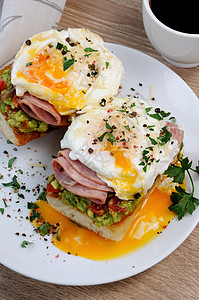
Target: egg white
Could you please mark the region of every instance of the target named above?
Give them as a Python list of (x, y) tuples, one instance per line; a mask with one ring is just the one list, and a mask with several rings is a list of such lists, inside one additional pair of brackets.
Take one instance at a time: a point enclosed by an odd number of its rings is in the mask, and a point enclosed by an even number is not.
[[(94, 104), (103, 98), (110, 97), (117, 94), (123, 73), (123, 69), (121, 61), (105, 47), (104, 43), (101, 37), (83, 28), (75, 29), (70, 29), (61, 31), (51, 30), (39, 33), (30, 38), (31, 43), (29, 46), (25, 41), (16, 56), (12, 67), (11, 78), (12, 83), (16, 88), (16, 95), (22, 97), (26, 91), (37, 97), (52, 103), (59, 113), (63, 115), (69, 114), (73, 111), (81, 109), (90, 104)], [(63, 69), (63, 61), (64, 57), (68, 60), (74, 59), (74, 63), (65, 71)], [(54, 85), (59, 87), (59, 84), (64, 87), (62, 92), (59, 88), (54, 88)], [(62, 49), (57, 49), (58, 42), (62, 45)], [(63, 48), (67, 49), (67, 53), (62, 54)], [(43, 66), (38, 62), (42, 59)], [(43, 67), (47, 63), (48, 67)], [(38, 73), (35, 71), (39, 68)], [(95, 68), (92, 70), (93, 64)]]
[[(168, 117), (158, 121), (147, 114), (146, 109), (151, 107), (150, 113), (154, 112), (154, 108), (151, 100), (145, 101), (141, 99), (131, 98), (115, 98), (104, 107), (96, 106), (88, 106), (84, 112), (73, 120), (64, 137), (61, 142), (61, 148), (71, 148), (70, 155), (71, 159), (77, 159), (97, 173), (100, 178), (115, 190), (117, 196), (121, 199), (127, 200), (132, 199), (136, 193), (140, 193), (143, 197), (152, 186), (157, 176), (163, 174), (178, 153), (179, 149), (178, 141), (172, 138), (163, 146), (160, 145), (158, 138), (162, 129), (166, 124)], [(147, 156), (153, 155), (151, 161), (144, 171), (144, 150), (148, 151)], [(115, 140), (112, 144), (107, 140), (111, 137), (106, 133), (102, 141), (102, 137), (105, 132), (113, 133)], [(151, 144), (153, 140), (157, 141), (156, 145)], [(109, 125), (114, 128), (111, 132)], [(153, 149), (149, 151), (149, 147)]]

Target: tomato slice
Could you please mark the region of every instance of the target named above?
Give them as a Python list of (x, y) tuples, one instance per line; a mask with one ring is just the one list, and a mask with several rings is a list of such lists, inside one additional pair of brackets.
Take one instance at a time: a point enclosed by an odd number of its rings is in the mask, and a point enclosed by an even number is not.
[(106, 204), (100, 205), (101, 204), (92, 203), (90, 207), (89, 207), (93, 213), (94, 213), (99, 216), (103, 216), (106, 212), (107, 206)]
[(55, 189), (51, 184), (52, 183), (48, 183), (47, 186), (47, 193), (53, 192), (57, 193), (55, 192), (59, 192), (62, 190), (59, 188)]
[(115, 212), (121, 213), (125, 213), (127, 210), (127, 208), (125, 207), (120, 207), (119, 205), (121, 201), (120, 200), (118, 197), (114, 196), (113, 199), (112, 197), (108, 204), (108, 207)]
[(6, 84), (6, 82), (0, 78), (0, 95), (1, 93), (4, 89)]
[(19, 97), (15, 95), (12, 101), (16, 108), (17, 107), (19, 106), (19, 100), (18, 102)]

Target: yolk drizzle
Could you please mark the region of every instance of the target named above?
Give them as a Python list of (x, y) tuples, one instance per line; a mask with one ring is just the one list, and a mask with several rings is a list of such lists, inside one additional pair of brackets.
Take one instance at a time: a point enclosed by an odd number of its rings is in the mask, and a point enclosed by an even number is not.
[(114, 187), (117, 187), (118, 193), (119, 195), (119, 191), (128, 191), (131, 196), (130, 195), (131, 199), (133, 195), (139, 191), (133, 187), (133, 183), (134, 183), (138, 175), (138, 171), (132, 168), (132, 164), (129, 158), (125, 154), (125, 150), (116, 146), (110, 145), (112, 144), (108, 141), (104, 151), (110, 151), (112, 154), (115, 160), (115, 167), (117, 168), (121, 168), (121, 174), (117, 178), (111, 179), (105, 178), (110, 181), (111, 181)]
[(98, 260), (112, 259), (139, 249), (154, 239), (168, 224), (175, 216), (174, 212), (169, 211), (168, 206), (171, 204), (170, 195), (155, 189), (143, 206), (141, 210), (137, 209), (137, 213), (125, 237), (119, 242), (108, 240), (101, 237), (97, 234), (89, 230), (83, 228), (73, 223), (65, 217), (52, 208), (47, 202), (39, 200), (37, 203), (39, 207), (37, 210), (41, 213), (45, 221), (47, 221), (51, 224), (60, 223), (60, 242), (53, 236), (52, 241), (55, 246), (66, 253), (70, 252), (72, 254), (91, 259)]

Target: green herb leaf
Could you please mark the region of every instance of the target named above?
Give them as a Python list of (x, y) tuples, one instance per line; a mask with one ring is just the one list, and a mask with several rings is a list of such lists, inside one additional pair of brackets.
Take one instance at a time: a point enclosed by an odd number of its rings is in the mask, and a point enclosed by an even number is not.
[(4, 208), (0, 208), (0, 211), (3, 216), (4, 213)]
[(163, 118), (160, 114), (156, 113), (152, 114), (148, 114), (149, 116), (155, 119), (161, 121), (159, 120), (163, 120)]
[(7, 139), (7, 144), (13, 144), (11, 141)]
[(102, 142), (105, 136), (108, 132), (104, 132), (99, 138), (98, 136), (99, 141)]
[(25, 199), (25, 196), (22, 194), (18, 194), (18, 197), (24, 199)]
[(193, 197), (193, 193), (187, 193), (182, 187), (178, 186), (179, 187), (176, 187), (177, 194), (176, 192), (172, 192), (171, 199), (173, 203), (173, 204), (169, 206), (169, 210), (172, 211), (174, 211), (178, 216), (178, 220), (182, 219), (184, 216), (187, 211), (190, 214), (192, 214), (194, 210), (195, 210), (197, 205), (199, 205), (199, 199)]
[(36, 209), (40, 207), (35, 203), (31, 202), (27, 202), (27, 208), (30, 209)]
[(149, 138), (150, 140), (153, 145), (156, 145), (157, 143), (158, 142), (154, 139), (150, 137)]
[(148, 125), (147, 128), (148, 129), (151, 131), (155, 131), (154, 130), (153, 128), (156, 126), (154, 125)]
[(67, 69), (68, 69), (74, 64), (75, 60), (73, 56), (71, 54), (71, 59), (68, 60), (64, 59), (63, 64), (63, 68), (65, 72)]
[(2, 183), (3, 186), (8, 187), (10, 186), (14, 189), (19, 189), (20, 187), (20, 185), (17, 181), (17, 177), (18, 176), (14, 175), (11, 182), (6, 183)]
[(111, 142), (112, 146), (114, 144), (112, 143), (116, 141), (114, 135), (112, 133), (108, 132), (107, 135), (108, 135), (108, 139), (107, 140)]
[(31, 63), (33, 62), (29, 62), (27, 63), (26, 63), (25, 67), (27, 67), (33, 64)]
[(41, 213), (37, 212), (34, 208), (32, 211), (32, 215), (30, 217), (30, 222), (34, 221), (36, 219), (40, 219), (41, 218), (42, 219)]
[(46, 196), (47, 194), (48, 193), (44, 191), (40, 193), (38, 197), (39, 200), (47, 201)]
[(109, 62), (104, 63), (106, 64), (106, 68), (107, 70), (109, 66)]
[(131, 88), (132, 91), (135, 91), (135, 88)]
[(99, 51), (92, 48), (88, 47), (87, 47), (83, 50), (86, 52), (96, 52)]
[(166, 112), (162, 110), (161, 109), (160, 114), (163, 118), (168, 117), (171, 113), (170, 112)]
[(159, 140), (159, 144), (162, 146), (166, 144), (171, 138), (172, 136), (171, 132), (167, 130), (166, 126), (165, 126), (161, 129), (164, 134), (159, 136), (157, 139)]
[(151, 112), (152, 107), (149, 107), (145, 109), (145, 110), (147, 114), (150, 110)]
[(168, 168), (164, 173), (165, 175), (169, 175), (167, 176), (171, 178), (173, 177), (173, 182), (178, 183), (182, 183), (184, 181), (185, 175), (185, 170), (183, 170), (183, 168), (179, 166), (177, 166), (173, 164), (168, 167)]
[(38, 228), (41, 234), (43, 235), (47, 235), (49, 232), (49, 227), (51, 226), (47, 221), (46, 225), (45, 223), (40, 226), (38, 227), (40, 228)]
[(18, 172), (21, 174), (23, 174), (23, 170), (19, 169)]
[(61, 50), (63, 48), (63, 44), (62, 44), (58, 42), (57, 41), (56, 49)]
[(7, 207), (7, 204), (4, 198), (2, 198), (2, 199), (4, 203), (5, 207)]
[(127, 126), (123, 126), (129, 131), (130, 131), (130, 129), (129, 125), (125, 125)]
[(8, 162), (8, 168), (11, 168), (14, 162), (17, 158), (18, 157), (15, 157), (11, 158)]
[(107, 123), (106, 124), (106, 128), (110, 130), (113, 130), (111, 126)]
[(24, 240), (21, 245), (22, 248), (26, 248), (28, 246), (26, 245), (34, 244), (32, 242), (26, 241)]

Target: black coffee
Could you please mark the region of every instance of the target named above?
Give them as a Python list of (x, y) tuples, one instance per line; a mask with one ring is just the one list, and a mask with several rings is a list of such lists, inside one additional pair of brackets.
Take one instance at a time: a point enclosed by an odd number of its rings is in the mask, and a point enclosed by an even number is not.
[(199, 34), (199, 14), (198, 5), (199, 1), (195, 0), (190, 0), (186, 1), (180, 0), (150, 0), (150, 5), (153, 12), (157, 19), (170, 28), (184, 33), (195, 34)]

